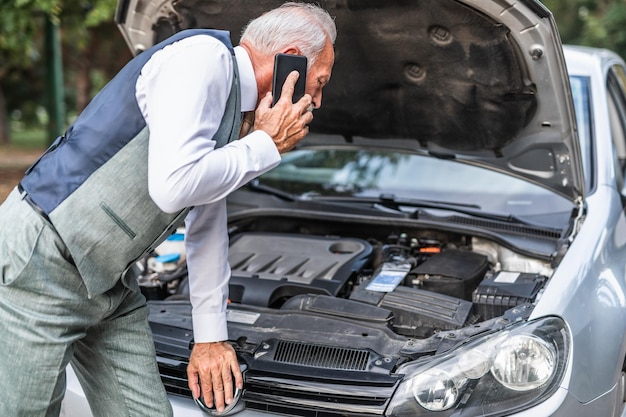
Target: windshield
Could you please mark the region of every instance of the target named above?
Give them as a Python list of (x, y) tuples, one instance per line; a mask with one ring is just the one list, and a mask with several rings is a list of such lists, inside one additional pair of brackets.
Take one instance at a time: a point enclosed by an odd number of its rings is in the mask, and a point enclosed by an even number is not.
[(281, 165), (260, 177), (259, 184), (272, 187), (295, 195), (308, 198), (337, 196), (378, 197), (383, 194), (392, 195), (398, 199), (415, 199), (463, 205), (479, 209), (489, 213), (512, 214), (519, 216), (530, 216), (569, 212), (572, 206), (567, 200), (543, 188), (511, 176), (462, 163), (394, 150), (334, 147), (334, 148), (310, 148), (295, 150), (283, 155)]

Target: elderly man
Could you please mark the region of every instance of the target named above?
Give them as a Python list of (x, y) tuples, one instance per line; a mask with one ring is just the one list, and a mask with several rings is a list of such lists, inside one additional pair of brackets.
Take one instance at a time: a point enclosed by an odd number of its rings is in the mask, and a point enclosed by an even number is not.
[[(226, 195), (279, 163), (281, 153), (290, 150), (306, 135), (313, 116), (310, 110), (321, 106), (323, 87), (328, 83), (334, 61), (335, 24), (326, 11), (310, 4), (287, 3), (249, 22), (238, 47), (233, 47), (227, 32), (211, 30), (184, 30), (132, 59), (100, 92), (78, 118), (30, 169), (0, 208), (0, 304), (2, 337), (0, 341), (0, 386), (3, 392), (0, 416), (58, 416), (65, 387), (65, 367), (71, 361), (95, 416), (169, 415), (173, 414), (158, 374), (145, 301), (136, 282), (125, 274), (126, 269), (184, 222), (195, 342), (188, 369), (189, 385), (195, 398), (202, 396), (206, 404), (221, 410), (232, 401), (233, 389), (244, 385), (235, 353), (227, 341), (225, 312), (229, 279)], [(307, 55), (309, 62), (304, 98), (291, 104), (297, 72), (287, 77), (280, 100), (273, 107), (271, 93), (274, 55), (280, 53)], [(253, 111), (255, 115), (253, 132), (240, 137), (241, 113)]]

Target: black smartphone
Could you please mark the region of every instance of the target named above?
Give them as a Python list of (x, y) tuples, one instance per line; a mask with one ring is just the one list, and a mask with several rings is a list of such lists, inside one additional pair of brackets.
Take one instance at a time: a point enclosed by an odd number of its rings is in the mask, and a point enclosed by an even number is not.
[(274, 68), (272, 90), (273, 101), (272, 106), (280, 99), (283, 86), (288, 75), (295, 70), (300, 74), (295, 86), (292, 103), (296, 103), (305, 94), (307, 63), (307, 57), (305, 56), (292, 54), (276, 54), (274, 62)]

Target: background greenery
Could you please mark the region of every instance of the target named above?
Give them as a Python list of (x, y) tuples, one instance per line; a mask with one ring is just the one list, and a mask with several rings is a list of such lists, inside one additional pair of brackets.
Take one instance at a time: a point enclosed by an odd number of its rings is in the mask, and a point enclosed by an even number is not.
[(132, 57), (113, 21), (117, 0), (0, 0), (0, 145), (18, 141), (30, 144), (37, 140), (43, 145), (48, 141), (46, 129), (49, 119), (47, 110), (50, 100), (47, 94), (45, 47), (46, 24), (51, 22), (59, 27), (62, 42), (63, 88), (67, 124), (80, 112), (95, 93)]
[[(67, 124), (82, 110), (89, 100), (131, 57), (127, 47), (113, 21), (117, 0), (0, 0), (0, 145), (10, 142), (23, 144), (29, 147), (39, 143), (43, 146), (46, 142), (46, 126), (48, 122), (46, 88), (46, 65), (43, 52), (46, 20), (50, 20), (61, 28), (64, 93), (64, 101), (67, 112)], [(610, 48), (626, 58), (626, 0), (543, 0), (543, 4), (554, 13), (563, 43)]]

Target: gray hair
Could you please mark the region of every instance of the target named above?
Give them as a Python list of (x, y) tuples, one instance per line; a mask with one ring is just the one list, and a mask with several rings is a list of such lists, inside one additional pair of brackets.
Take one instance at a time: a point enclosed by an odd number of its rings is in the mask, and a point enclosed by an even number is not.
[(313, 63), (325, 47), (327, 39), (334, 45), (336, 37), (336, 27), (333, 19), (326, 10), (314, 4), (294, 2), (287, 2), (279, 7), (269, 11), (250, 21), (243, 31), (241, 41), (248, 41), (261, 53), (271, 55), (285, 47), (295, 45), (300, 49), (302, 54), (309, 58), (309, 66)]

